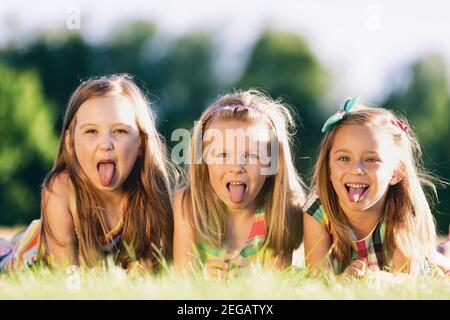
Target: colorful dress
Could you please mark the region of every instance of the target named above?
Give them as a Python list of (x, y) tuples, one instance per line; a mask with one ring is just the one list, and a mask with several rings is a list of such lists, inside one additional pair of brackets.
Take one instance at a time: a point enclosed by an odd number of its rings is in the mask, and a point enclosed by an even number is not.
[[(383, 216), (373, 230), (363, 239), (358, 239), (353, 230), (349, 228), (352, 250), (351, 255), (352, 261), (359, 260), (364, 261), (367, 267), (382, 270), (388, 266), (392, 258), (392, 254), (389, 249), (386, 242), (385, 235), (386, 223)], [(335, 242), (335, 238), (331, 230), (331, 225), (327, 215), (318, 197), (316, 195), (309, 198), (304, 207), (305, 211), (317, 221), (325, 227), (330, 236), (333, 244)], [(339, 261), (332, 248), (330, 259), (333, 269), (336, 274), (342, 273), (345, 269), (346, 265)], [(431, 270), (431, 266), (427, 259), (424, 259), (418, 262), (418, 273), (425, 274)]]
[[(363, 260), (369, 268), (374, 268), (383, 269), (387, 264), (390, 256), (387, 245), (385, 242), (385, 222), (383, 216), (373, 230), (363, 239), (358, 239), (352, 229), (349, 230), (352, 248), (351, 256), (353, 261), (356, 260)], [(327, 215), (324, 210), (319, 198), (314, 196), (309, 198), (304, 207), (306, 212), (322, 225), (325, 227), (330, 236), (333, 244), (336, 239), (335, 238), (331, 230), (331, 225)], [(334, 272), (338, 274), (343, 272), (346, 266), (341, 262), (337, 260), (336, 256), (332, 249), (330, 258)]]
[[(251, 231), (244, 245), (238, 254), (247, 259), (248, 262), (259, 262), (263, 263), (265, 259), (272, 255), (272, 251), (264, 245), (267, 234), (265, 216), (262, 209), (258, 209), (255, 214)], [(205, 243), (200, 243), (195, 247), (195, 252), (202, 264), (204, 264), (209, 261), (223, 256), (229, 252), (228, 248), (224, 245), (220, 247), (214, 247)]]
[[(41, 241), (42, 234), (41, 233), (42, 224), (40, 219), (36, 219), (30, 224), (12, 250), (0, 257), (0, 273), (21, 269), (23, 267), (31, 267), (37, 262), (40, 257), (48, 256), (48, 251), (44, 241)], [(108, 232), (102, 241), (105, 254), (111, 254), (119, 247), (123, 230), (124, 221), (122, 218), (117, 226)], [(78, 235), (75, 230), (75, 238), (78, 244)]]

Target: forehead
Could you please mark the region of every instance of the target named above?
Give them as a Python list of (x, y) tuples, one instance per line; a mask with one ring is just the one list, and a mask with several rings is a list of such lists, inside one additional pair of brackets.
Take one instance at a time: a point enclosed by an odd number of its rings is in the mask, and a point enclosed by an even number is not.
[(340, 128), (339, 128), (334, 137), (331, 150), (345, 149), (350, 151), (361, 152), (371, 152), (369, 151), (382, 152), (392, 150), (393, 145), (393, 141), (389, 134), (382, 130), (377, 130), (376, 127), (365, 125), (346, 125)]
[(102, 97), (94, 97), (87, 100), (80, 106), (75, 115), (78, 125), (82, 125), (85, 123), (100, 123), (111, 124), (119, 122), (131, 125), (136, 125), (136, 115), (134, 106), (132, 100), (125, 96), (104, 96)]
[(270, 128), (266, 121), (262, 120), (243, 121), (235, 120), (225, 120), (215, 119), (209, 125), (205, 133), (204, 140), (209, 141), (213, 144), (219, 144), (223, 145), (225, 143), (226, 146), (233, 145), (237, 143), (269, 143), (271, 139)]

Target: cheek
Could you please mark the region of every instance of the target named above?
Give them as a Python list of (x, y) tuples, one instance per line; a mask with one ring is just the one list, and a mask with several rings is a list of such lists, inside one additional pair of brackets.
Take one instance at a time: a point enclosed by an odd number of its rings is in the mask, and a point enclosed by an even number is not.
[(329, 173), (330, 177), (327, 178), (330, 179), (334, 189), (336, 190), (337, 188), (340, 184), (340, 179), (342, 175), (343, 168), (340, 167), (343, 166), (335, 163), (330, 163), (329, 168)]
[(389, 178), (391, 177), (394, 172), (394, 164), (389, 162), (385, 162), (387, 163), (382, 163), (377, 165), (373, 165), (369, 168), (368, 169), (371, 173), (379, 179), (383, 180), (387, 177), (389, 176)]
[(386, 169), (379, 170), (376, 175), (376, 179), (379, 181), (377, 182), (383, 186), (383, 187), (388, 184), (394, 174), (394, 171), (390, 168), (384, 168)]
[(265, 181), (266, 181), (267, 177), (263, 176), (260, 176), (257, 183), (258, 193), (259, 193), (264, 185)]
[(251, 182), (253, 186), (253, 188), (260, 190), (264, 184), (264, 183), (268, 176), (262, 175), (261, 172), (262, 167), (258, 165), (253, 165), (255, 166), (247, 166), (246, 170)]
[(342, 171), (341, 164), (334, 162), (330, 162), (329, 165), (329, 173), (331, 177), (335, 177), (339, 175), (340, 171)]
[(94, 152), (92, 151), (96, 148), (93, 147), (94, 143), (87, 143), (87, 142), (80, 139), (76, 140), (74, 144), (75, 154), (77, 158), (80, 162), (83, 162), (83, 160), (86, 160), (94, 156)]
[(215, 185), (219, 183), (220, 178), (223, 171), (223, 169), (221, 165), (216, 165), (212, 164), (207, 166), (209, 167), (207, 168), (208, 172), (209, 178), (211, 185)]
[(126, 140), (119, 143), (119, 147), (120, 153), (126, 158), (124, 159), (134, 158), (138, 155), (140, 146), (139, 145), (139, 139), (134, 138), (132, 139)]

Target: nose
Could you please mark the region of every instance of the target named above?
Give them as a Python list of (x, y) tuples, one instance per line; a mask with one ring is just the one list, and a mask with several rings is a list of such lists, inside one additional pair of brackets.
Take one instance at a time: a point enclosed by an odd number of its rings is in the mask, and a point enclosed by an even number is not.
[(236, 163), (232, 163), (234, 164), (231, 164), (228, 170), (231, 174), (232, 173), (238, 174), (236, 173), (241, 173), (245, 172), (245, 164)]
[(356, 161), (352, 167), (351, 169), (351, 173), (357, 175), (361, 175), (365, 174), (364, 165), (362, 161)]
[(100, 139), (98, 144), (98, 148), (103, 151), (107, 151), (115, 149), (114, 148), (114, 146), (111, 135), (109, 134), (104, 134)]

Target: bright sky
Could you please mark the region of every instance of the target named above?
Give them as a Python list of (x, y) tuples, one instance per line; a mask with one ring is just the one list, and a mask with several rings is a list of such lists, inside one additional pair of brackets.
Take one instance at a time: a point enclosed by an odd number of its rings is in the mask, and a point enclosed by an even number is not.
[(73, 8), (80, 11), (81, 31), (90, 41), (97, 41), (112, 32), (114, 28), (130, 19), (144, 19), (154, 21), (163, 34), (175, 36), (194, 30), (205, 30), (214, 32), (219, 43), (224, 44), (218, 61), (231, 76), (242, 66), (237, 62), (265, 26), (269, 24), (283, 30), (297, 32), (306, 38), (311, 48), (321, 62), (332, 74), (332, 86), (327, 99), (334, 102), (339, 101), (349, 96), (361, 95), (364, 99), (375, 103), (380, 101), (394, 75), (421, 56), (430, 53), (440, 53), (450, 64), (450, 4), (445, 0), (410, 1), (404, 0), (373, 0), (324, 0), (320, 1), (288, 0), (232, 0), (220, 1), (180, 0), (148, 1), (130, 0), (117, 2), (84, 0), (72, 1), (45, 1), (1, 0), (0, 5), (0, 46), (10, 39), (29, 39), (38, 30), (51, 27), (65, 27), (67, 21), (73, 13)]

